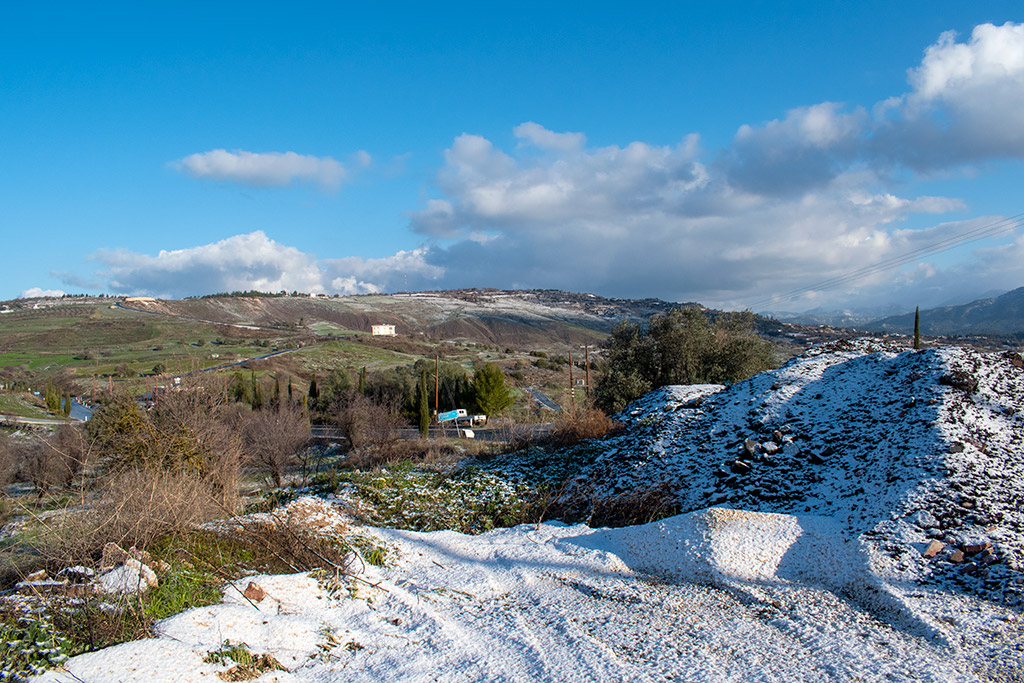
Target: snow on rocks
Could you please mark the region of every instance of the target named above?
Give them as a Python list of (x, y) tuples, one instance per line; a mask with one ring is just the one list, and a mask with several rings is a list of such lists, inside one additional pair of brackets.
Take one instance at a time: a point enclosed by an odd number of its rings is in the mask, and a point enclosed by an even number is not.
[(99, 592), (109, 594), (120, 594), (138, 592), (144, 592), (150, 588), (155, 588), (158, 584), (157, 574), (147, 565), (134, 558), (128, 558), (121, 564), (98, 576), (96, 580)]
[[(634, 496), (658, 486), (667, 502), (685, 512), (716, 505), (752, 511), (826, 517), (834, 522), (839, 532), (860, 540), (871, 557), (874, 570), (895, 580), (920, 581), (962, 589), (1010, 604), (1024, 604), (1020, 571), (1024, 560), (1024, 373), (1011, 354), (986, 354), (954, 346), (917, 352), (876, 340), (865, 339), (817, 346), (778, 369), (714, 392), (705, 387), (665, 387), (638, 400), (617, 417), (628, 429), (607, 442), (607, 454), (582, 470), (562, 498), (566, 505)], [(975, 562), (969, 571), (951, 565), (948, 554), (985, 542), (993, 544), (986, 564)], [(933, 559), (922, 556), (931, 539), (942, 541), (948, 548)], [(695, 390), (703, 397), (697, 409), (681, 410)]]

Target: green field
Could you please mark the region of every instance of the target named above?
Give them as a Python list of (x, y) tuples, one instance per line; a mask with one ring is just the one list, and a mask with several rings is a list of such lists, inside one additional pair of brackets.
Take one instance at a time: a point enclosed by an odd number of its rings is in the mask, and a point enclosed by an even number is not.
[(0, 393), (0, 414), (22, 417), (47, 419), (55, 417), (44, 409), (38, 406), (25, 395), (22, 393)]
[[(437, 353), (445, 363), (456, 363), (472, 374), (475, 363), (492, 362), (529, 369), (535, 360), (527, 351), (501, 347), (485, 341), (437, 342), (416, 334), (383, 339), (324, 320), (313, 321), (308, 328), (282, 329), (255, 329), (111, 307), (109, 303), (88, 303), (18, 311), (0, 316), (0, 383), (39, 390), (52, 380), (63, 386), (70, 380), (84, 393), (120, 386), (138, 394), (171, 381), (172, 377), (241, 362), (281, 349), (289, 352), (242, 367), (226, 367), (223, 374), (254, 371), (258, 377), (269, 375), (287, 381), (304, 382), (340, 368), (354, 375), (364, 368), (371, 373), (412, 366), (419, 360), (431, 361)], [(559, 372), (538, 372), (525, 381), (555, 389), (568, 385)], [(7, 413), (42, 418), (46, 413), (7, 396)], [(572, 325), (573, 332), (584, 338), (596, 333)], [(373, 305), (372, 296), (364, 302)]]

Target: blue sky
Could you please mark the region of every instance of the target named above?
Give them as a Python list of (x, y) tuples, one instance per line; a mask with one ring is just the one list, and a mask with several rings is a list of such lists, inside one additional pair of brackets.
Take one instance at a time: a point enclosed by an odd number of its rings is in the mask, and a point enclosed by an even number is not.
[(1024, 285), (1024, 232), (1021, 228), (825, 289), (816, 285), (959, 237), (1024, 211), (1024, 25), (1019, 3), (908, 2), (894, 3), (404, 3), (350, 8), (334, 3), (249, 3), (151, 5), (146, 3), (6, 8), (0, 31), (0, 218), (6, 251), (0, 299), (50, 290), (183, 296), (238, 289), (355, 293), (458, 287), (546, 287), (765, 310), (942, 304)]

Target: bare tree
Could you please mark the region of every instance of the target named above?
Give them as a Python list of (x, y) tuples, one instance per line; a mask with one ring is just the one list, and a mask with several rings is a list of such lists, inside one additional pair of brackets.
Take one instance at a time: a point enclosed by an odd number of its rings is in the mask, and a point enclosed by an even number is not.
[(349, 440), (354, 450), (369, 447), (375, 447), (384, 450), (389, 449), (398, 438), (397, 428), (403, 424), (403, 418), (398, 412), (375, 402), (359, 392), (350, 390), (344, 393), (333, 403), (333, 411), (336, 421), (342, 432)]
[(3, 488), (17, 479), (19, 472), (19, 455), (10, 438), (4, 434), (0, 434), (0, 495), (3, 495)]
[(53, 436), (46, 437), (38, 436), (15, 446), (14, 450), (18, 453), (21, 473), (32, 483), (41, 498), (51, 488), (56, 486), (69, 487), (83, 474), (86, 460), (86, 449), (84, 436), (78, 428), (70, 425), (61, 425)]
[(310, 431), (308, 422), (299, 406), (285, 402), (278, 405), (277, 409), (254, 411), (242, 418), (242, 432), (245, 456), (248, 461), (271, 477), (275, 486), (280, 487), (288, 469), (299, 464), (302, 452), (308, 444), (310, 437)]

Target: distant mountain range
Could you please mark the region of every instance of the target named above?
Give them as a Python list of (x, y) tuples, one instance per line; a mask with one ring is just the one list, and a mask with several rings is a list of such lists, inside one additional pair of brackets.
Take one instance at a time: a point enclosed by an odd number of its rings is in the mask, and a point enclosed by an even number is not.
[[(976, 300), (962, 305), (940, 307), (920, 311), (921, 333), (931, 336), (966, 335), (1024, 335), (1024, 286), (996, 297)], [(858, 329), (874, 332), (888, 332), (912, 334), (914, 329), (914, 311), (887, 317), (858, 325)]]

